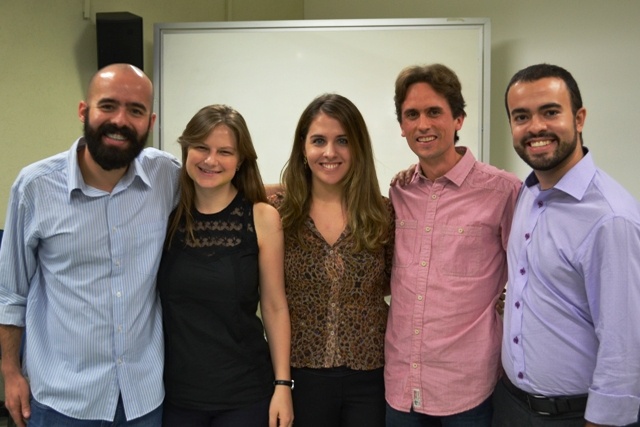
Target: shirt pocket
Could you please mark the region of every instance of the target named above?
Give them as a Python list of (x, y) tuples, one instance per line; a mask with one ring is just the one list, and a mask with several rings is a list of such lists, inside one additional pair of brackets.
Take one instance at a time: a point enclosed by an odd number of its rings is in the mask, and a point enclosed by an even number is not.
[(414, 256), (417, 237), (418, 222), (416, 220), (396, 219), (395, 222), (395, 237), (393, 261), (393, 267), (400, 268), (404, 268), (408, 267), (412, 264)]
[(438, 236), (439, 263), (438, 268), (443, 275), (462, 277), (477, 276), (483, 268), (484, 261), (483, 256), (489, 248), (487, 247), (488, 239), (491, 235), (491, 231), (489, 227), (465, 225), (441, 225), (436, 228)]

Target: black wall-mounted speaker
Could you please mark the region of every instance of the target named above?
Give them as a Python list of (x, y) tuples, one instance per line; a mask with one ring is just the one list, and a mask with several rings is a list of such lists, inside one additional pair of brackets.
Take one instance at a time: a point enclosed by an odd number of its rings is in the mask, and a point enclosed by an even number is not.
[(96, 13), (97, 50), (98, 56), (98, 70), (107, 65), (115, 63), (126, 63), (131, 64), (143, 70), (143, 42), (142, 17), (136, 15), (128, 12), (110, 12), (106, 13)]

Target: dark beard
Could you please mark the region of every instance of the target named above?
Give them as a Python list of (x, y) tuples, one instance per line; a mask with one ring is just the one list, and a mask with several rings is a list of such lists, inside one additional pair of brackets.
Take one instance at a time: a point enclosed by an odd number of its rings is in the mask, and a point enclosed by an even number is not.
[[(539, 171), (549, 171), (563, 164), (566, 160), (575, 151), (578, 140), (578, 134), (577, 129), (574, 128), (574, 138), (570, 141), (561, 141), (555, 134), (547, 132), (543, 132), (537, 135), (529, 135), (521, 140), (521, 144), (516, 147), (516, 151), (523, 161), (529, 165), (533, 169)], [(530, 156), (526, 155), (524, 148), (528, 139), (533, 137), (549, 137), (558, 141), (558, 146), (552, 156), (548, 158)]]
[[(140, 153), (145, 146), (149, 133), (147, 129), (147, 132), (139, 138), (135, 130), (125, 126), (119, 127), (110, 123), (104, 123), (96, 129), (92, 128), (89, 122), (89, 108), (85, 111), (84, 130), (84, 137), (88, 149), (94, 161), (103, 169), (107, 171), (124, 168), (128, 166)], [(125, 137), (129, 143), (127, 147), (123, 148), (108, 146), (102, 143), (102, 137), (111, 133), (117, 133)]]

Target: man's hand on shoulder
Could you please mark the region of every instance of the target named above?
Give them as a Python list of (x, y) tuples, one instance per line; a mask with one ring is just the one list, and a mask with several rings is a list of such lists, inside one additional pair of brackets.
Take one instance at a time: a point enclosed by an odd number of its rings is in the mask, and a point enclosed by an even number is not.
[(410, 183), (416, 168), (416, 164), (412, 164), (408, 169), (400, 171), (394, 175), (390, 183), (390, 186), (398, 185), (403, 187)]

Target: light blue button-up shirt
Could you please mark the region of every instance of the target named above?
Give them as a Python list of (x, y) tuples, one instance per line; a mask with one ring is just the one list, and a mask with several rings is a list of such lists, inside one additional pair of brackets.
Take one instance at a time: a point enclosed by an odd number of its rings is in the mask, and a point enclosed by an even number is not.
[(625, 425), (636, 421), (640, 402), (640, 249), (640, 207), (631, 195), (605, 173), (595, 167), (591, 154), (587, 154), (552, 188), (542, 192), (534, 173), (527, 179), (518, 200), (508, 245), (509, 284), (506, 301), (502, 360), (505, 371), (512, 382), (529, 393), (556, 396), (589, 394), (585, 418), (594, 423), (609, 425)]
[(32, 394), (37, 401), (73, 418), (112, 420), (121, 393), (127, 418), (133, 419), (150, 412), (161, 404), (164, 396), (162, 378), (164, 353), (161, 311), (155, 284), (168, 217), (177, 200), (179, 163), (173, 156), (152, 148), (144, 149), (110, 194), (85, 185), (78, 164), (77, 155), (84, 142), (79, 138), (70, 150), (23, 168), (12, 188), (3, 241), (0, 250), (0, 323), (27, 327), (24, 370), (30, 381)]

